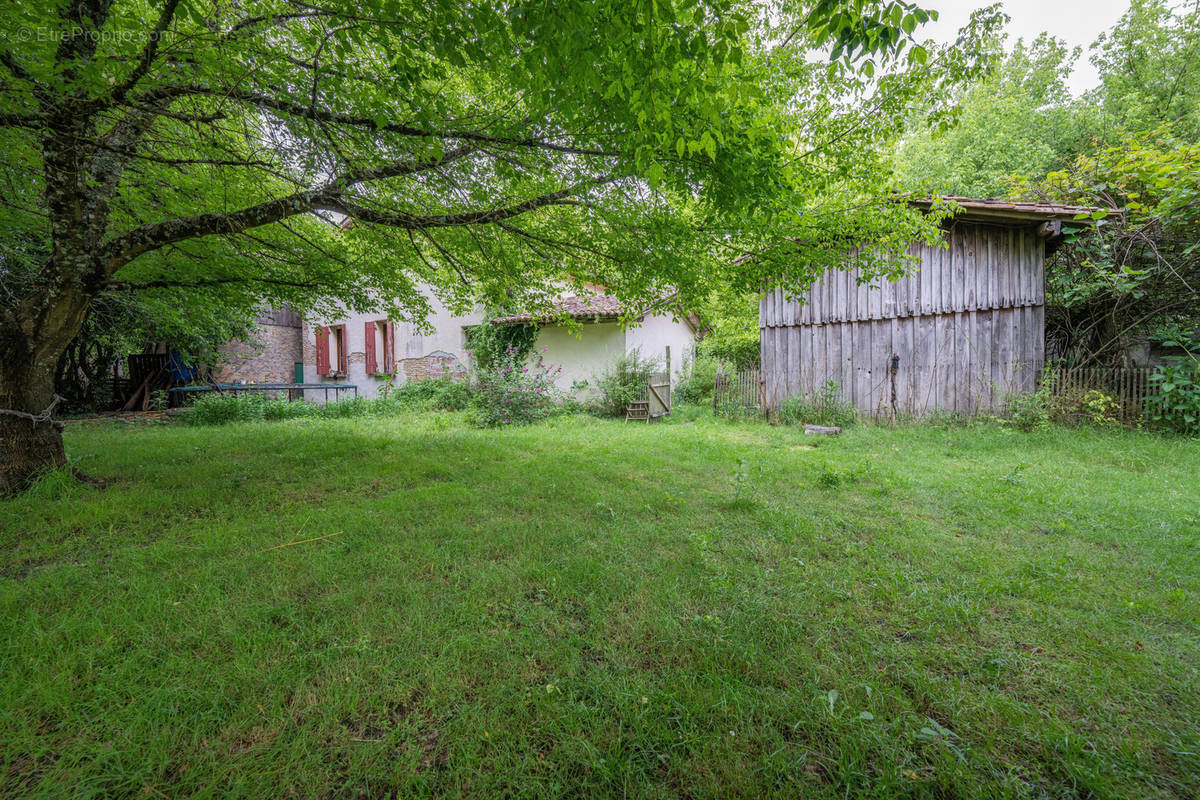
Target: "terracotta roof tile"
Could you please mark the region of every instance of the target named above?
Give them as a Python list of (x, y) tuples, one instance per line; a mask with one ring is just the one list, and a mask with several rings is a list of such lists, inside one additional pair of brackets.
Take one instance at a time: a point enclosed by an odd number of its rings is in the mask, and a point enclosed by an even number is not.
[(506, 325), (527, 324), (533, 322), (552, 322), (564, 313), (573, 319), (589, 320), (594, 318), (609, 319), (617, 319), (625, 308), (617, 297), (609, 295), (599, 294), (587, 296), (572, 296), (560, 299), (553, 304), (554, 312), (536, 316), (530, 312), (519, 313), (493, 319), (494, 324)]

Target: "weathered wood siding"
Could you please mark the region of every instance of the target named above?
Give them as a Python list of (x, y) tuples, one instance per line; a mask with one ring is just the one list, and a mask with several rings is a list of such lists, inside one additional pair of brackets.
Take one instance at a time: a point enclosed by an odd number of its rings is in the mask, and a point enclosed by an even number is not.
[(865, 413), (891, 414), (893, 380), (889, 370), (893, 355), (899, 356), (895, 378), (895, 411), (918, 416), (936, 409), (965, 415), (996, 407), (1007, 393), (1034, 389), (1044, 358), (1044, 243), (1033, 227), (958, 223), (946, 233), (947, 249), (915, 244), (909, 251), (921, 259), (917, 272), (894, 282), (883, 279), (860, 285), (856, 268), (824, 274), (800, 299), (789, 299), (779, 288), (764, 295), (760, 307), (762, 366), (766, 405), (773, 412), (789, 395), (817, 395), (830, 380), (840, 387), (843, 400)]

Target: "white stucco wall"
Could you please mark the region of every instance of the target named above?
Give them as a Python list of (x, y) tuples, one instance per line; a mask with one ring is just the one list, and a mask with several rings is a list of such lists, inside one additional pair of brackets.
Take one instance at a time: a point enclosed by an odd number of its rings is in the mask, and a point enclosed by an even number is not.
[(548, 347), (542, 354), (547, 364), (564, 367), (555, 383), (561, 390), (568, 391), (576, 381), (586, 380), (594, 387), (596, 377), (605, 372), (620, 355), (639, 348), (643, 357), (659, 359), (660, 368), (665, 364), (666, 348), (670, 348), (672, 380), (694, 347), (695, 334), (684, 320), (675, 321), (669, 316), (645, 317), (641, 324), (623, 328), (618, 322), (585, 323), (575, 332), (564, 326), (547, 326), (540, 329), (536, 346), (539, 352)]
[(535, 347), (547, 365), (563, 367), (555, 382), (558, 389), (569, 392), (574, 382), (585, 380), (594, 384), (595, 377), (603, 372), (617, 357), (625, 352), (625, 332), (617, 322), (585, 323), (575, 331), (563, 326), (546, 326), (539, 329)]
[(640, 325), (629, 327), (626, 332), (626, 350), (640, 349), (642, 355), (659, 359), (660, 365), (665, 366), (666, 349), (670, 347), (670, 369), (672, 386), (676, 380), (676, 375), (690, 357), (695, 343), (695, 333), (689, 324), (682, 319), (675, 320), (669, 315), (646, 316)]

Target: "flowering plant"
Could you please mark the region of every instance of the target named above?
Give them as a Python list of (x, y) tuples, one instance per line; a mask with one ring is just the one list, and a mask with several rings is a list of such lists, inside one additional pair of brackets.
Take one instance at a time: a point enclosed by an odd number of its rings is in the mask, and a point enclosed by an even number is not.
[(473, 421), (482, 427), (495, 427), (530, 423), (544, 418), (550, 414), (558, 398), (558, 392), (554, 383), (562, 368), (546, 365), (541, 354), (536, 354), (532, 362), (528, 362), (518, 346), (510, 345), (494, 356), (486, 367), (477, 364), (477, 390), (472, 403)]

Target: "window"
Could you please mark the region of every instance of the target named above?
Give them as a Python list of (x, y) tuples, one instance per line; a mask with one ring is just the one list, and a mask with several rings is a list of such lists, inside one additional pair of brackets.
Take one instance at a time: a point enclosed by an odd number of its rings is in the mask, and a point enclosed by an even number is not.
[(347, 374), (348, 360), (348, 344), (345, 325), (321, 327), (316, 330), (316, 358), (318, 375), (328, 375), (336, 377), (343, 377)]
[(364, 337), (365, 367), (368, 375), (373, 375), (379, 373), (393, 373), (395, 369), (394, 344), (394, 330), (392, 324), (385, 320), (373, 320), (364, 322)]

